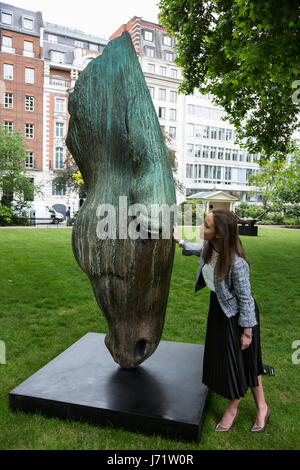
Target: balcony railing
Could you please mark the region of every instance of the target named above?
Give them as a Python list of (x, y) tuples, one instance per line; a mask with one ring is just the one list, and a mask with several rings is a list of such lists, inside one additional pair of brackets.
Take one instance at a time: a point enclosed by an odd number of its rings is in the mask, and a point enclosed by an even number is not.
[(53, 78), (50, 81), (50, 83), (51, 85), (61, 89), (70, 88), (71, 84), (71, 82), (70, 80), (66, 80)]

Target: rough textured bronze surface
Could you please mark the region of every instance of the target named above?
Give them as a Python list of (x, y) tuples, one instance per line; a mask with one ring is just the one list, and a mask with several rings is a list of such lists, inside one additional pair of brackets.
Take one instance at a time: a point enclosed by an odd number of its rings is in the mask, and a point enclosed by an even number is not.
[[(152, 354), (159, 344), (163, 328), (173, 263), (175, 245), (172, 239), (172, 219), (169, 239), (140, 239), (134, 240), (130, 238), (120, 239), (119, 218), (129, 224), (135, 217), (129, 217), (119, 209), (119, 196), (126, 196), (128, 207), (134, 204), (143, 204), (147, 211), (139, 218), (141, 232), (162, 233), (162, 220), (157, 216), (150, 217), (152, 204), (173, 206), (176, 202), (174, 184), (168, 157), (156, 112), (129, 34), (125, 32), (122, 36), (109, 43), (102, 56), (92, 61), (80, 75), (69, 101), (70, 122), (67, 140), (67, 145), (79, 167), (87, 188), (87, 198), (77, 217), (73, 232), (73, 251), (77, 261), (90, 280), (98, 303), (109, 324), (109, 333), (106, 338), (106, 344), (116, 362), (123, 368), (134, 368)], [(114, 207), (117, 222), (115, 238), (111, 239), (100, 239), (96, 232), (100, 222), (99, 205), (109, 204)]]

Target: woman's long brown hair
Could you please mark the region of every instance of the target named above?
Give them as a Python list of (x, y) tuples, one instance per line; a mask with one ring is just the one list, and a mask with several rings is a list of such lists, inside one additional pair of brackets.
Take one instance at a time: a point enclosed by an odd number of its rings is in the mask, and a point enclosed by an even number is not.
[[(242, 244), (238, 234), (238, 230), (237, 219), (233, 213), (224, 209), (216, 209), (212, 211), (214, 219), (214, 224), (217, 235), (220, 237), (220, 247), (218, 260), (216, 266), (216, 274), (219, 281), (223, 280), (228, 274), (234, 262), (236, 255), (246, 260), (250, 268), (250, 264), (246, 257)], [(203, 253), (203, 258), (205, 263), (209, 263), (213, 251), (213, 247), (211, 243), (207, 243)]]

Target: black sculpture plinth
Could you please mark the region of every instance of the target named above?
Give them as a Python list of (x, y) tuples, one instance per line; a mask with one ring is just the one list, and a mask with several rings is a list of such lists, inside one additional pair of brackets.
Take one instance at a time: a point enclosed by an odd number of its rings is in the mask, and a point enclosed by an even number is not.
[(258, 234), (258, 228), (257, 226), (249, 225), (239, 225), (239, 235), (250, 236), (257, 236)]
[(204, 346), (184, 343), (161, 342), (156, 352), (141, 366), (133, 370), (123, 370), (113, 362), (104, 344), (104, 334), (88, 333), (76, 343), (20, 385), (9, 394), (10, 409), (26, 412), (40, 412), (46, 416), (64, 419), (78, 420), (102, 426), (108, 425), (146, 434), (159, 434), (167, 437), (200, 442), (201, 432), (208, 389), (202, 382), (202, 369)]

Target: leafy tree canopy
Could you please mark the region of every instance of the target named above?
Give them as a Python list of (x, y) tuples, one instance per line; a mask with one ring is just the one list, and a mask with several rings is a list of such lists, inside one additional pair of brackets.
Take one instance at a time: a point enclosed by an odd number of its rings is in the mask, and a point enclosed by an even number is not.
[(2, 192), (2, 202), (9, 205), (12, 199), (19, 200), (23, 200), (29, 195), (33, 196), (34, 190), (41, 191), (38, 187), (33, 184), (32, 180), (28, 176), (24, 164), (26, 157), (26, 144), (21, 134), (17, 132), (11, 133), (7, 131), (4, 127), (0, 125), (0, 192)]
[(160, 0), (161, 20), (169, 34), (176, 38), (178, 58), (176, 62), (183, 70), (184, 79), (180, 89), (187, 94), (191, 94), (196, 87), (203, 94), (212, 93), (215, 104), (222, 106), (227, 113), (227, 118), (236, 128), (238, 141), (254, 153), (261, 153), (268, 159), (275, 154), (276, 158), (284, 158), (288, 151), (292, 134), (297, 127), (297, 115), (299, 111), (300, 93), (300, 59), (299, 55), (300, 33), (300, 0), (224, 0), (208, 1), (196, 0)]

